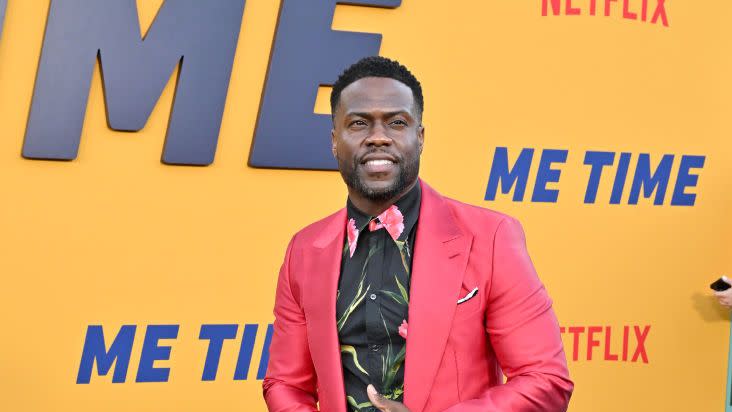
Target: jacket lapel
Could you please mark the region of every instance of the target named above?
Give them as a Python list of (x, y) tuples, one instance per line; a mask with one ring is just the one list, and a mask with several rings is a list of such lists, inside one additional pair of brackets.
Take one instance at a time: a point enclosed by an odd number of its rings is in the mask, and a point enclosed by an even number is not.
[(405, 363), (405, 405), (413, 412), (421, 412), (424, 408), (444, 352), (472, 242), (472, 236), (463, 232), (457, 225), (451, 211), (441, 196), (420, 179), (422, 187), (422, 197), (415, 244), (410, 291), (408, 334)]
[(310, 253), (305, 253), (307, 263), (305, 271), (307, 277), (306, 284), (305, 310), (308, 326), (308, 337), (312, 360), (318, 375), (319, 409), (338, 412), (346, 412), (346, 402), (339, 343), (336, 326), (336, 295), (339, 278), (347, 211), (343, 208), (333, 216), (321, 234), (313, 243)]

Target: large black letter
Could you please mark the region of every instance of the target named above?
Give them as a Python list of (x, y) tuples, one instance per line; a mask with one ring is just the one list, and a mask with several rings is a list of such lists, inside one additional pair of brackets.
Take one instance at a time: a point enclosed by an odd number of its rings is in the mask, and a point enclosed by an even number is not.
[(109, 127), (117, 130), (138, 131), (143, 127), (176, 65), (182, 61), (162, 161), (171, 164), (207, 165), (213, 161), (244, 7), (245, 0), (210, 1), (190, 0), (173, 0), (164, 2), (144, 40), (141, 35), (135, 0), (52, 0), (43, 48), (23, 150), (23, 157), (47, 159), (74, 159), (77, 154), (95, 57), (99, 55), (106, 101)]
[(249, 165), (255, 167), (322, 169), (335, 170), (337, 165), (331, 154), (330, 134), (331, 124), (330, 116), (314, 114), (313, 110), (318, 89), (322, 85), (332, 85), (338, 76), (346, 67), (362, 57), (378, 54), (382, 35), (336, 31), (331, 30), (336, 3), (394, 8), (401, 4), (401, 0), (321, 0), (315, 1), (283, 0), (266, 83), (249, 160)]

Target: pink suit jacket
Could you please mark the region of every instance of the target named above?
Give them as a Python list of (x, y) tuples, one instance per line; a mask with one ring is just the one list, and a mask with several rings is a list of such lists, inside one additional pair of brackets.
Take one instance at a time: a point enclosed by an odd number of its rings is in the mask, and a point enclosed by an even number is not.
[[(523, 231), (517, 220), (505, 215), (443, 197), (421, 180), (422, 196), (416, 236), (411, 280), (405, 365), (404, 402), (411, 412), (481, 412), (566, 411), (573, 387), (568, 372), (558, 324), (546, 291), (536, 274), (526, 249)], [(345, 208), (305, 228), (292, 238), (279, 274), (274, 309), (275, 320), (267, 372), (263, 382), (264, 397), (270, 412), (321, 411), (346, 412), (343, 374), (336, 324), (336, 296), (347, 216)], [(458, 305), (457, 301), (477, 286), (479, 290), (476, 296)], [(502, 384), (502, 371), (508, 381)]]

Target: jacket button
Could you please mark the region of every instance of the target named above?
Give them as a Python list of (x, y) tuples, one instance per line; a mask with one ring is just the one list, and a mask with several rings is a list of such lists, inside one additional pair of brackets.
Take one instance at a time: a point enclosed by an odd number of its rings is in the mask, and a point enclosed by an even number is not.
[(376, 300), (377, 296), (377, 295), (373, 293), (370, 295), (370, 299), (372, 300)]

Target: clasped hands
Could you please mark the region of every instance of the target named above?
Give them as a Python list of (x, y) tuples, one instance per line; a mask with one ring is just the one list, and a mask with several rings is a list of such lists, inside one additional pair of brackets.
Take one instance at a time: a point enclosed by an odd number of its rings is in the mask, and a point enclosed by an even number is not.
[(378, 392), (373, 385), (369, 384), (367, 387), (367, 394), (370, 401), (379, 411), (384, 412), (410, 412), (409, 410), (403, 403), (387, 399), (380, 394)]

